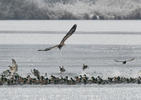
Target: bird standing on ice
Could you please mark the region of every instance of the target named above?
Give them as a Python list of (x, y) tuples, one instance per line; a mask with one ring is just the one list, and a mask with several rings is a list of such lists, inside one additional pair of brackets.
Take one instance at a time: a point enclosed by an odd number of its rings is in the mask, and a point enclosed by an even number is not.
[(42, 50), (37, 50), (40, 51), (47, 51), (57, 47), (58, 48), (61, 50), (61, 49), (64, 45), (64, 42), (76, 31), (77, 25), (75, 23), (73, 26), (65, 36), (60, 43), (60, 44), (47, 48)]
[(8, 67), (10, 67), (10, 71), (11, 75), (14, 75), (18, 70), (18, 65), (16, 63), (15, 59), (12, 59), (12, 66), (9, 65)]
[(32, 74), (37, 77), (38, 80), (40, 80), (40, 73), (37, 69), (33, 69), (32, 71), (31, 69)]

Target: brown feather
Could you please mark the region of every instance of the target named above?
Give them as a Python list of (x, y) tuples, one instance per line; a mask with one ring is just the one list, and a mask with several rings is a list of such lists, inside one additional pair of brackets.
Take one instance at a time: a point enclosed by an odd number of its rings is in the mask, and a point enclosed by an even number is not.
[(40, 51), (47, 51), (52, 49), (56, 47), (58, 47), (58, 45), (56, 45), (51, 47), (41, 50), (37, 50)]
[(75, 23), (73, 26), (69, 31), (64, 37), (60, 43), (61, 44), (58, 44), (63, 46), (65, 41), (74, 33), (77, 27), (77, 25)]

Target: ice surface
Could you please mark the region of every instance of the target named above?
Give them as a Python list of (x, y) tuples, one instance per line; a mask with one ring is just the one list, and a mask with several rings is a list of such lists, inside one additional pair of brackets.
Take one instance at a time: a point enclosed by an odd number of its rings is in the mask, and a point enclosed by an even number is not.
[[(128, 34), (130, 32), (141, 32), (141, 21), (1, 21), (0, 24), (1, 29), (0, 38), (0, 43), (4, 45), (0, 46), (1, 55), (0, 53), (0, 61), (1, 65), (0, 72), (4, 71), (11, 62), (11, 58), (15, 58), (19, 66), (19, 71), (18, 71), (21, 75), (25, 75), (30, 72), (30, 69), (37, 68), (42, 72), (42, 76), (46, 72), (48, 72), (48, 76), (50, 74), (60, 75), (58, 67), (59, 65), (64, 64), (67, 71), (64, 75), (71, 75), (84, 74), (81, 72), (82, 64), (85, 63), (91, 67), (86, 70), (86, 72), (88, 75), (115, 76), (119, 75), (129, 77), (137, 77), (140, 73), (140, 55), (141, 48), (140, 50), (141, 39), (140, 41), (141, 36), (140, 33), (136, 34)], [(140, 91), (141, 89), (140, 85), (126, 84), (122, 84), (118, 85), (87, 85), (65, 86), (66, 85), (56, 86), (52, 85), (46, 86), (0, 86), (0, 99), (3, 100), (65, 100), (125, 100), (141, 100), (141, 95)], [(50, 43), (55, 44), (59, 42), (62, 38), (64, 34), (48, 34), (49, 31), (57, 32), (61, 33), (62, 30), (65, 34), (66, 33), (74, 23), (78, 24), (78, 32), (85, 32), (82, 34), (74, 34), (69, 40), (66, 44), (81, 44), (85, 43), (90, 44), (105, 44), (103, 43), (112, 44), (120, 44), (118, 45), (105, 46), (107, 45), (75, 45), (72, 50), (72, 45), (67, 45), (60, 51), (56, 49), (49, 52), (39, 52), (36, 50), (43, 48), (48, 47)], [(126, 65), (124, 65), (114, 62), (113, 59), (118, 58), (123, 58), (126, 57), (137, 57), (134, 61)], [(110, 34), (102, 34), (94, 33), (88, 34), (88, 32), (95, 32), (100, 31), (106, 32), (110, 31)], [(40, 32), (32, 35), (29, 31), (40, 31)], [(47, 45), (22, 45), (25, 44), (41, 44), (44, 43)], [(126, 46), (122, 44), (132, 45), (130, 44), (137, 44), (140, 46)], [(5, 45), (3, 44), (14, 44), (23, 44), (21, 45)], [(124, 33), (122, 34), (114, 33), (119, 31)], [(48, 32), (43, 34), (39, 34), (42, 31)], [(20, 31), (27, 31), (21, 34)], [(9, 30), (9, 33), (4, 32)], [(11, 31), (18, 31), (15, 33)], [(73, 71), (75, 67), (75, 72)], [(124, 32), (127, 32), (125, 35)]]
[(76, 33), (72, 35), (69, 39), (69, 41), (66, 41), (66, 44), (116, 44), (120, 45), (121, 44), (130, 45), (135, 44), (133, 45), (140, 44), (141, 44), (141, 33), (140, 35), (141, 30), (140, 25), (141, 27), (141, 21), (129, 21), (131, 20), (125, 21), (91, 21), (81, 20), (77, 21), (75, 20), (67, 21), (69, 20), (61, 21), (50, 20), (48, 21), (0, 21), (0, 44), (56, 44), (60, 42), (62, 38), (72, 26), (73, 24), (77, 24), (78, 26), (77, 30), (76, 28)]
[(140, 91), (141, 87), (140, 85), (127, 84), (129, 85), (121, 84), (119, 85), (81, 85), (71, 86), (61, 85), (53, 86), (55, 85), (45, 86), (7, 86), (1, 86), (0, 89), (0, 96), (1, 100), (139, 100), (141, 99), (141, 95)]

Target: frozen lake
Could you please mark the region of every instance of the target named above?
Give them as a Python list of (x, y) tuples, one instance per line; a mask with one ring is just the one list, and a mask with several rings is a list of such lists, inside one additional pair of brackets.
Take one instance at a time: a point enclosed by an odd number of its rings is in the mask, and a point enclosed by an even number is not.
[[(135, 77), (140, 76), (141, 72), (141, 34), (141, 21), (84, 21), (78, 20), (80, 21), (71, 20), (73, 21), (0, 21), (0, 65), (1, 63), (0, 72), (1, 72), (9, 68), (7, 66), (11, 64), (11, 59), (14, 58), (17, 62), (19, 66), (18, 73), (23, 76), (29, 74), (31, 69), (36, 68), (40, 71), (43, 76), (47, 72), (49, 77), (52, 74), (58, 76), (60, 75), (58, 66), (63, 65), (66, 69), (64, 75), (73, 76), (86, 73), (87, 75), (100, 76), (104, 78), (110, 76), (116, 76)], [(119, 85), (86, 85), (66, 86), (62, 85), (52, 86), (3, 86), (0, 87), (0, 98), (3, 100), (32, 100), (30, 99), (39, 100), (77, 100), (112, 100), (114, 99), (119, 100), (140, 100), (140, 89), (141, 89), (140, 85), (128, 84), (121, 84)], [(36, 50), (42, 49), (47, 47), (51, 45), (59, 43), (62, 38), (70, 28), (73, 24), (77, 24), (78, 28), (76, 33), (66, 41), (66, 47), (65, 45), (61, 51), (57, 49), (47, 52), (40, 52)], [(120, 63), (114, 62), (114, 59), (127, 59), (135, 57), (135, 60), (124, 65)], [(86, 71), (82, 71), (82, 65), (86, 63), (89, 67)]]
[(1, 95), (0, 96), (1, 100), (22, 100), (140, 100), (141, 98), (140, 94), (141, 95), (140, 91), (141, 87), (140, 85), (131, 85), (133, 84), (126, 85), (120, 84), (122, 85), (93, 85), (89, 86), (85, 85), (80, 86), (63, 86), (65, 85), (57, 86), (24, 86), (6, 87), (0, 87), (0, 91)]

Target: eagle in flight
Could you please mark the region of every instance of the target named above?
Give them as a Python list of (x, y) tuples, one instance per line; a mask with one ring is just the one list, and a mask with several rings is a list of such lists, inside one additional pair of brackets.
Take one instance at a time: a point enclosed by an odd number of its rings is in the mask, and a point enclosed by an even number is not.
[(61, 50), (61, 49), (64, 45), (64, 43), (76, 30), (77, 26), (78, 25), (74, 24), (67, 34), (66, 34), (60, 43), (60, 44), (47, 48), (42, 50), (37, 50), (40, 51), (48, 51), (52, 49), (57, 47), (58, 48)]

